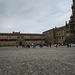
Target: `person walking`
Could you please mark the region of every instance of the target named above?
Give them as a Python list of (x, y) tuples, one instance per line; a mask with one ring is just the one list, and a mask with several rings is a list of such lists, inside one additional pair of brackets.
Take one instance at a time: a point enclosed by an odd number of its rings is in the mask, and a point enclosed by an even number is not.
[(50, 46), (51, 49), (51, 43), (49, 44)]
[(56, 49), (58, 45), (59, 44), (55, 44)]
[(68, 49), (69, 48), (69, 44), (67, 44)]

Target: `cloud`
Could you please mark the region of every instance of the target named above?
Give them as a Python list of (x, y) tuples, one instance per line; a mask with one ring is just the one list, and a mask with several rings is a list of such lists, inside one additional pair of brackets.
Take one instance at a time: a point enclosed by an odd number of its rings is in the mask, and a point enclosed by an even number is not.
[(0, 0), (0, 32), (8, 32), (17, 31), (26, 32), (27, 34), (27, 32), (31, 33), (29, 32), (35, 33), (33, 32), (38, 33), (38, 32), (41, 33), (46, 30), (49, 29), (50, 29), (56, 26), (60, 26), (65, 25), (65, 21), (68, 21), (70, 18), (72, 12), (71, 11), (71, 7), (72, 1), (70, 0), (61, 0), (63, 1), (58, 0), (54, 1), (56, 0)]

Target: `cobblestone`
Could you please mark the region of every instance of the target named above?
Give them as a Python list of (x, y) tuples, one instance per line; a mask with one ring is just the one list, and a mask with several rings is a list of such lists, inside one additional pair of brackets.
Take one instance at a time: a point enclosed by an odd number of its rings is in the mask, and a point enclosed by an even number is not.
[(68, 48), (66, 47), (61, 47), (57, 48), (53, 47), (51, 48), (47, 47), (39, 48), (40, 47), (34, 48), (36, 49), (30, 48), (29, 49), (18, 47), (20, 48), (12, 47), (0, 47), (0, 75), (75, 75), (75, 47)]

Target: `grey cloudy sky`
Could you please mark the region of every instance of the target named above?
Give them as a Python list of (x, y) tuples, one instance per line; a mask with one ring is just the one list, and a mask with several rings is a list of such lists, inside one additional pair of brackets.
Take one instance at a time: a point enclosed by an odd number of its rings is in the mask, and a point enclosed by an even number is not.
[(20, 31), (22, 33), (42, 33), (42, 32), (52, 28), (56, 26), (59, 27), (65, 25), (65, 21), (69, 21), (70, 17), (72, 13), (71, 7), (72, 3), (72, 0), (0, 0), (0, 33), (10, 33), (14, 31)]

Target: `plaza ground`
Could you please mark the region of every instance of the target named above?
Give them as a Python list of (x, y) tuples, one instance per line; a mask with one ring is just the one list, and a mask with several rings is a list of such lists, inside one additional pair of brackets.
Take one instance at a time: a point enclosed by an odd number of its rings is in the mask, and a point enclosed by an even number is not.
[(52, 46), (51, 48), (49, 47), (45, 47), (39, 48), (41, 47), (31, 48), (33, 47), (29, 48), (25, 48), (19, 47), (18, 48), (14, 46), (12, 47), (0, 47), (0, 75), (75, 75), (75, 47), (73, 47), (67, 48), (66, 46), (62, 46), (55, 48), (57, 47)]

